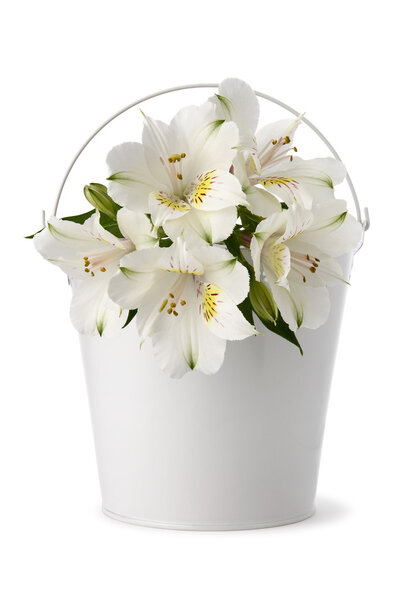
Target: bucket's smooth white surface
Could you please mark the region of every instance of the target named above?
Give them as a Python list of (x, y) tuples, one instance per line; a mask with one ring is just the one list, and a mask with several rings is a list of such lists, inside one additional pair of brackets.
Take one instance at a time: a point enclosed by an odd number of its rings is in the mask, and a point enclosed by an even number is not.
[[(81, 336), (81, 340), (91, 411), (104, 512), (111, 517), (136, 524), (180, 529), (217, 530), (261, 528), (295, 522), (313, 515), (321, 448), (330, 386), (344, 300), (347, 286), (342, 284), (330, 289), (332, 306), (329, 321), (317, 331), (303, 330), (299, 335), (304, 351), (303, 358), (293, 345), (266, 331), (264, 336), (228, 343), (224, 365), (216, 375), (208, 376), (193, 371), (179, 380), (170, 379), (160, 371), (153, 357), (150, 340), (140, 349), (134, 323), (115, 337), (103, 339)], [(350, 256), (345, 260), (344, 271), (349, 271)]]

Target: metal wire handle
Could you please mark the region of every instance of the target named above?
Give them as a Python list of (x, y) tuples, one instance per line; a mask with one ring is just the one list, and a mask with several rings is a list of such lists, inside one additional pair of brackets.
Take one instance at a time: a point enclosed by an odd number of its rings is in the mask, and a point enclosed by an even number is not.
[[(70, 173), (81, 154), (98, 133), (102, 130), (115, 119), (130, 109), (147, 100), (173, 92), (187, 89), (206, 88), (218, 88), (218, 84), (212, 83), (197, 83), (169, 88), (146, 96), (132, 103), (116, 113), (95, 130), (95, 131), (82, 146), (76, 154), (66, 172), (58, 192), (52, 215), (56, 215), (64, 187)], [(361, 223), (364, 232), (368, 230), (370, 226), (369, 212), (367, 207), (364, 208), (364, 219), (363, 217), (360, 205), (350, 174), (346, 173), (346, 180), (352, 195), (356, 211), (357, 219)], [(331, 144), (318, 128), (311, 122), (303, 116), (302, 121), (316, 133), (318, 137), (322, 140), (336, 159), (341, 161), (340, 156)], [(297, 117), (301, 114), (291, 107), (279, 100), (260, 92), (255, 92), (257, 96), (273, 103), (285, 109)], [(43, 219), (45, 227), (45, 213), (43, 210)]]

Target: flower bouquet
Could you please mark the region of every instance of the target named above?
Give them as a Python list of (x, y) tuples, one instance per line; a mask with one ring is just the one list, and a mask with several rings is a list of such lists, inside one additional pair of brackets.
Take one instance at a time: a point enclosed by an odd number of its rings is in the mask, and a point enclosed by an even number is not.
[(51, 217), (45, 228), (34, 236), (35, 247), (44, 257), (67, 273), (73, 289), (71, 320), (80, 333), (107, 337), (135, 322), (142, 343), (150, 337), (158, 364), (170, 377), (180, 377), (193, 369), (212, 375), (219, 370), (224, 360), (226, 342), (261, 335), (266, 328), (302, 349), (295, 334), (299, 327), (316, 329), (326, 321), (330, 310), (329, 286), (346, 283), (336, 257), (354, 250), (361, 243), (362, 231), (360, 223), (348, 213), (345, 200), (335, 198), (335, 186), (345, 178), (344, 166), (334, 158), (302, 159), (294, 141), (296, 130), (302, 123), (302, 116), (259, 126), (259, 104), (256, 94), (246, 83), (237, 79), (226, 79), (220, 86), (217, 93), (201, 105), (183, 107), (168, 125), (144, 113), (142, 142), (126, 142), (113, 148), (106, 157), (109, 173), (107, 184), (92, 183), (85, 186), (83, 195), (94, 208), (86, 213), (60, 219)]
[(349, 214), (345, 200), (335, 198), (335, 188), (346, 176), (342, 163), (334, 158), (301, 159), (302, 147), (295, 144), (296, 131), (309, 123), (301, 116), (259, 125), (259, 96), (243, 81), (229, 78), (220, 84), (218, 92), (200, 105), (183, 107), (167, 125), (142, 111), (143, 127), (142, 141), (124, 141), (107, 153), (108, 181), (85, 185), (83, 192), (92, 209), (83, 214), (62, 218), (51, 217), (43, 230), (32, 236), (38, 252), (67, 273), (72, 289), (71, 318), (80, 335), (91, 409), (104, 510), (108, 516), (132, 523), (184, 529), (239, 529), (272, 526), (299, 521), (313, 514), (323, 430), (341, 316), (353, 252), (362, 244), (362, 224)]

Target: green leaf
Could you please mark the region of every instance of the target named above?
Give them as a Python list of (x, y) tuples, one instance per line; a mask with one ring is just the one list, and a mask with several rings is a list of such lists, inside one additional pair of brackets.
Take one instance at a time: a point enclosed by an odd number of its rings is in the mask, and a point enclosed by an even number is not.
[(258, 225), (264, 218), (257, 216), (253, 214), (250, 210), (243, 206), (238, 206), (238, 214), (244, 227), (252, 232), (254, 232)]
[(92, 210), (85, 213), (78, 215), (66, 217), (62, 217), (61, 220), (65, 220), (74, 222), (80, 224), (82, 224), (95, 213), (95, 210)]
[(164, 238), (159, 240), (159, 245), (161, 248), (166, 247), (170, 247), (172, 244), (173, 243), (171, 239), (167, 238)]
[(113, 201), (111, 197), (108, 194), (106, 186), (98, 183), (92, 183), (85, 186), (84, 189), (84, 194), (89, 203), (91, 204), (102, 213), (115, 220), (118, 211), (121, 207)]
[(247, 321), (252, 325), (254, 325), (254, 321), (252, 307), (250, 302), (249, 297), (246, 297), (244, 301), (240, 304), (238, 306), (239, 310), (240, 310)]
[[(60, 220), (65, 220), (74, 222), (80, 224), (82, 224), (95, 213), (95, 210), (91, 210), (91, 211), (77, 215), (74, 216), (64, 217)], [(31, 239), (36, 235), (45, 229), (43, 228), (31, 235), (25, 237), (25, 239)]]
[(33, 239), (35, 236), (36, 235), (42, 231), (43, 231), (44, 228), (42, 228), (33, 234), (26, 236), (24, 236), (24, 239)]
[(102, 227), (115, 236), (119, 238), (123, 238), (124, 237), (120, 230), (116, 221), (114, 218), (111, 218), (107, 215), (103, 213), (100, 213), (100, 223)]
[(293, 344), (299, 348), (301, 355), (303, 355), (303, 351), (301, 346), (294, 332), (290, 329), (288, 325), (283, 319), (279, 311), (275, 324), (259, 317), (261, 321), (267, 329), (285, 339)]
[(129, 310), (127, 318), (125, 323), (122, 328), (122, 329), (128, 326), (131, 321), (132, 321), (135, 316), (137, 312), (137, 309), (132, 309), (134, 310)]

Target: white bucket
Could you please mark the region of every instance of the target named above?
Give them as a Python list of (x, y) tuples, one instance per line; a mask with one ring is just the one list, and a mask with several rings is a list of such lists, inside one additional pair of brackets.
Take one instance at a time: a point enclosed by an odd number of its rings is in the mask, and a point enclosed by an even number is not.
[[(282, 525), (302, 520), (313, 515), (321, 448), (331, 379), (347, 285), (330, 288), (332, 307), (328, 322), (316, 331), (304, 330), (298, 335), (305, 353), (302, 357), (296, 347), (267, 331), (264, 336), (228, 344), (224, 365), (216, 375), (208, 376), (194, 371), (180, 380), (170, 379), (159, 370), (152, 355), (151, 343), (147, 341), (140, 351), (136, 328), (132, 325), (113, 338), (80, 337), (90, 402), (104, 513), (113, 518), (141, 525), (180, 529), (207, 530), (251, 529)], [(351, 256), (344, 261), (344, 271), (349, 273)]]
[[(295, 346), (262, 328), (264, 336), (228, 344), (224, 365), (216, 375), (207, 376), (194, 371), (180, 380), (170, 379), (160, 371), (154, 359), (150, 342), (146, 342), (141, 351), (135, 325), (131, 325), (112, 338), (80, 337), (90, 402), (104, 512), (108, 516), (135, 524), (180, 529), (207, 530), (251, 529), (287, 524), (305, 519), (313, 514), (320, 456), (330, 385), (347, 285), (339, 285), (330, 289), (332, 307), (328, 322), (316, 331), (302, 330), (298, 335), (304, 351), (303, 357)], [(216, 84), (199, 84), (164, 91), (135, 102), (112, 117), (93, 134), (76, 155), (63, 180), (54, 209), (55, 214), (66, 182), (78, 158), (97, 134), (118, 117), (139, 104), (169, 93), (196, 88), (216, 88)], [(347, 182), (354, 199), (357, 217), (366, 230), (369, 224), (367, 209), (363, 223), (353, 183), (347, 174)], [(329, 142), (313, 124), (303, 117), (303, 121), (318, 136), (336, 158), (341, 159)], [(258, 92), (259, 97), (296, 115), (300, 114), (281, 102)], [(352, 256), (348, 255), (341, 262), (345, 274), (349, 276)]]

